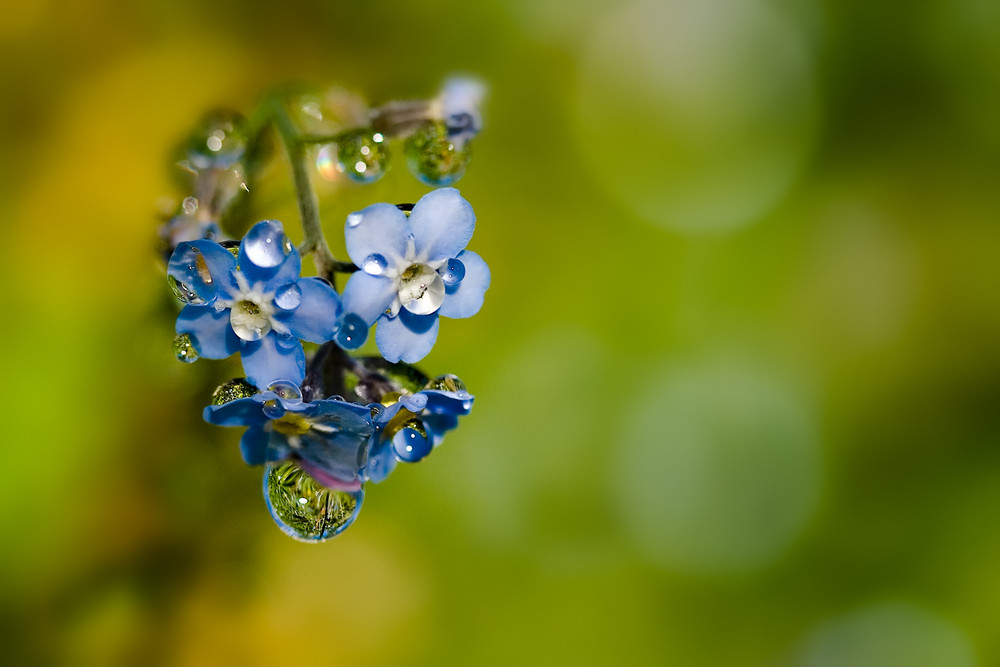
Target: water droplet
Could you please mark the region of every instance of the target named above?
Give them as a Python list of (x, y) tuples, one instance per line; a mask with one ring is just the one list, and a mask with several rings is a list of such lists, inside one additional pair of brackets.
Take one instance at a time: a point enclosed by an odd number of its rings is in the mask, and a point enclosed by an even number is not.
[(298, 338), (290, 334), (280, 334), (275, 331), (275, 337), (278, 347), (285, 349), (291, 349), (301, 344), (300, 343)]
[(444, 186), (452, 184), (462, 177), (470, 160), (470, 142), (466, 142), (460, 149), (448, 135), (448, 130), (443, 123), (436, 121), (428, 121), (406, 140), (405, 149), (406, 160), (409, 170), (420, 180), (430, 186)]
[(298, 385), (289, 381), (279, 380), (269, 385), (266, 390), (273, 392), (280, 398), (287, 400), (301, 400), (302, 394)]
[(368, 332), (368, 325), (360, 316), (354, 313), (347, 313), (344, 317), (340, 325), (336, 338), (338, 345), (344, 349), (355, 349), (361, 346), (367, 338)]
[(446, 285), (456, 285), (462, 281), (465, 275), (465, 267), (463, 263), (456, 258), (452, 258), (438, 271), (443, 281)]
[(190, 216), (194, 214), (198, 210), (199, 204), (198, 199), (192, 196), (190, 196), (185, 198), (182, 202), (181, 206), (184, 213)]
[(280, 222), (273, 220), (265, 220), (254, 225), (247, 234), (242, 243), (244, 254), (255, 265), (262, 268), (269, 268), (279, 266), (293, 250), (293, 246), (284, 232)]
[(362, 268), (366, 273), (377, 276), (382, 275), (389, 265), (385, 257), (381, 254), (373, 253), (366, 258), (362, 264)]
[(248, 300), (242, 300), (233, 304), (230, 313), (230, 323), (235, 333), (242, 339), (248, 341), (256, 341), (264, 337), (271, 329), (270, 319), (258, 303)]
[(400, 275), (398, 295), (403, 308), (414, 314), (421, 315), (431, 314), (439, 309), (445, 298), (445, 285), (440, 275), (425, 264), (413, 264)]
[(306, 542), (321, 542), (337, 535), (349, 526), (356, 518), (363, 503), (364, 491), (348, 492), (327, 489), (316, 482), (295, 462), (290, 461), (269, 466), (264, 476), (264, 494), (270, 514), (281, 530), (295, 539)]
[(392, 436), (392, 444), (395, 455), (399, 460), (410, 463), (419, 461), (428, 455), (433, 448), (420, 421), (415, 419), (409, 421)]
[(370, 183), (380, 178), (387, 168), (388, 152), (383, 142), (375, 141), (373, 132), (369, 129), (348, 131), (338, 136), (336, 144), (336, 171), (345, 175), (352, 180), (359, 183)]
[(243, 378), (240, 378), (231, 380), (216, 388), (211, 397), (211, 405), (218, 406), (236, 400), (250, 397), (258, 393), (257, 388)]
[(212, 113), (205, 117), (189, 139), (187, 155), (192, 165), (199, 169), (227, 169), (243, 158), (246, 147), (246, 139), (244, 133), (244, 119), (239, 113), (227, 110), (221, 110)]
[(191, 363), (195, 361), (199, 358), (199, 354), (193, 339), (189, 333), (182, 333), (175, 337), (173, 343), (174, 352), (177, 359), (185, 363)]
[(279, 308), (286, 310), (291, 310), (297, 308), (301, 302), (302, 293), (300, 287), (294, 282), (290, 282), (281, 287), (276, 291), (274, 301)]
[(349, 227), (353, 228), (358, 226), (363, 220), (363, 214), (359, 212), (355, 212), (348, 215), (346, 220)]
[(271, 399), (263, 402), (262, 409), (263, 414), (270, 419), (279, 419), (285, 414), (286, 410), (279, 400), (275, 399)]
[(204, 304), (214, 299), (217, 293), (217, 289), (207, 263), (200, 248), (193, 244), (185, 242), (178, 245), (171, 257), (168, 266), (168, 283), (172, 291), (177, 298), (185, 303), (197, 305)]
[(451, 374), (446, 374), (437, 377), (427, 382), (425, 389), (445, 391), (460, 393), (467, 393), (467, 388), (463, 381), (455, 375)]

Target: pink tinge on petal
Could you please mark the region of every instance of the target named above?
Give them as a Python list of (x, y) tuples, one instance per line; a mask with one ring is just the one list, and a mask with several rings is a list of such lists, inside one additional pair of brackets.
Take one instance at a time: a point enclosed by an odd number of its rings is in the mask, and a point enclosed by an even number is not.
[(332, 490), (336, 490), (350, 492), (354, 492), (362, 489), (362, 483), (360, 479), (356, 479), (352, 481), (345, 481), (329, 474), (304, 459), (295, 459), (299, 466), (319, 484)]

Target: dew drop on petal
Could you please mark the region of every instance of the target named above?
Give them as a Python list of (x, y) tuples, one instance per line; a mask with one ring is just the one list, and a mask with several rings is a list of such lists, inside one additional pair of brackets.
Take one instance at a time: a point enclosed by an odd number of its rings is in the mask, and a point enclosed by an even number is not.
[(388, 267), (388, 263), (386, 259), (383, 255), (377, 253), (373, 253), (366, 258), (362, 264), (362, 268), (367, 274), (378, 276), (383, 274)]
[(393, 450), (398, 460), (410, 463), (418, 462), (428, 455), (432, 449), (432, 444), (418, 420), (412, 420), (392, 436), (392, 442)]
[(444, 186), (452, 184), (461, 178), (467, 168), (471, 155), (468, 141), (460, 147), (449, 137), (447, 127), (440, 121), (429, 121), (423, 125), (406, 140), (405, 151), (407, 165), (413, 175), (425, 184), (433, 186)]
[(302, 542), (322, 542), (342, 532), (355, 520), (363, 503), (364, 491), (349, 492), (327, 489), (316, 482), (293, 461), (270, 465), (264, 474), (264, 494), (271, 516), (284, 533)]
[(423, 315), (434, 313), (439, 309), (445, 298), (445, 284), (440, 275), (425, 264), (413, 264), (400, 275), (399, 282), (398, 297), (403, 308), (414, 314)]
[(274, 302), (280, 308), (284, 310), (291, 310), (297, 308), (301, 302), (302, 291), (296, 282), (290, 282), (279, 288), (275, 294)]
[(354, 313), (347, 313), (344, 317), (337, 333), (336, 339), (339, 346), (345, 349), (355, 349), (361, 346), (367, 338), (368, 332), (368, 326), (362, 318)]
[(363, 220), (363, 214), (359, 212), (355, 212), (348, 215), (346, 220), (348, 227), (354, 228), (361, 224)]
[(270, 419), (278, 419), (284, 415), (286, 411), (283, 405), (276, 399), (270, 399), (263, 402), (262, 409), (263, 414)]
[(246, 138), (244, 132), (245, 121), (241, 115), (235, 111), (221, 110), (207, 115), (189, 138), (187, 156), (191, 163), (199, 169), (227, 169), (242, 158), (246, 149)]
[(251, 397), (258, 392), (257, 388), (243, 378), (239, 378), (231, 380), (216, 388), (211, 397), (211, 405), (216, 406), (224, 404), (238, 399)]
[(195, 361), (199, 358), (199, 354), (193, 339), (189, 333), (182, 333), (175, 337), (173, 343), (174, 352), (177, 359), (185, 363), (191, 363)]
[(446, 374), (437, 377), (427, 382), (424, 388), (431, 390), (448, 391), (460, 394), (468, 394), (466, 385), (459, 377), (453, 374)]
[(256, 224), (249, 231), (243, 241), (243, 249), (246, 256), (252, 263), (261, 268), (270, 268), (280, 265), (293, 250), (293, 246), (284, 232), (280, 221), (268, 220)]
[(218, 290), (202, 252), (197, 246), (189, 243), (183, 243), (177, 246), (168, 263), (168, 283), (175, 296), (184, 303), (198, 305), (207, 303), (215, 298)]
[(301, 400), (302, 396), (299, 386), (292, 382), (284, 380), (278, 380), (268, 386), (267, 390), (276, 394), (279, 398), (287, 400)]
[(462, 281), (465, 275), (465, 267), (463, 263), (456, 258), (451, 258), (444, 266), (439, 269), (439, 273), (444, 283), (449, 286), (456, 285)]
[(283, 334), (275, 333), (276, 342), (278, 347), (288, 350), (300, 345), (298, 338), (290, 334)]

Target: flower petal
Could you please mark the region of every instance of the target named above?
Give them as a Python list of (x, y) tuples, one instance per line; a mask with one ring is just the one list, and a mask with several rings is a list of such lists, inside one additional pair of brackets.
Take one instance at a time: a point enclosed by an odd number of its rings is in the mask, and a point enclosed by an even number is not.
[(392, 204), (380, 203), (350, 214), (345, 225), (346, 250), (352, 261), (359, 267), (363, 267), (367, 258), (373, 254), (383, 255), (389, 267), (398, 267), (404, 261), (410, 232), (405, 214)]
[(392, 302), (397, 293), (395, 281), (388, 278), (375, 276), (359, 271), (351, 275), (344, 289), (341, 299), (345, 313), (354, 313), (360, 316), (369, 327), (379, 318)]
[(452, 430), (458, 426), (458, 419), (457, 415), (441, 414), (424, 415), (421, 419), (430, 438), (434, 447), (439, 446), (443, 441), (445, 433)]
[(301, 294), (299, 305), (291, 311), (278, 310), (273, 317), (286, 324), (293, 334), (298, 338), (312, 342), (321, 343), (332, 339), (336, 330), (338, 317), (341, 311), (340, 299), (334, 289), (324, 281), (314, 278), (301, 278), (295, 282)]
[(465, 277), (456, 285), (446, 286), (446, 296), (438, 312), (443, 316), (451, 318), (465, 318), (476, 314), (482, 307), (485, 293), (491, 283), (491, 274), (488, 266), (477, 253), (465, 250), (456, 257), (465, 265)]
[(379, 439), (370, 451), (365, 471), (365, 476), (374, 483), (378, 483), (386, 479), (396, 466), (398, 462), (393, 451), (390, 441)]
[(264, 220), (254, 225), (247, 233), (240, 243), (238, 259), (239, 268), (252, 286), (259, 283), (268, 284), (274, 288), (299, 278), (301, 267), (301, 259), (297, 251), (283, 230), (282, 224), (275, 220)]
[(248, 381), (258, 387), (266, 387), (278, 380), (287, 380), (297, 385), (301, 385), (305, 372), (305, 357), (301, 343), (294, 340), (290, 346), (279, 345), (277, 335), (272, 331), (259, 340), (244, 343), (241, 354), (244, 370)]
[(300, 436), (300, 442), (295, 452), (306, 470), (321, 483), (328, 486), (332, 484), (344, 490), (355, 490), (360, 487), (360, 470), (365, 466), (369, 438), (373, 431), (370, 411), (367, 407), (336, 400), (322, 400), (303, 404), (304, 409), (299, 412), (306, 416), (311, 426), (309, 430)]
[(261, 465), (267, 462), (268, 458), (267, 453), (270, 434), (261, 427), (257, 426), (248, 429), (243, 435), (240, 442), (240, 448), (243, 459), (249, 465)]
[(235, 287), (235, 282), (232, 277), (232, 271), (237, 262), (230, 252), (214, 241), (204, 240), (195, 240), (178, 244), (169, 260), (167, 270), (170, 277), (179, 284), (177, 289), (188, 296), (183, 300), (193, 303), (209, 305), (214, 301), (221, 291), (228, 295)]
[(446, 260), (458, 255), (468, 244), (473, 235), (476, 219), (471, 205), (461, 197), (458, 190), (454, 188), (440, 188), (429, 193), (420, 199), (413, 208), (409, 220), (409, 225), (415, 241), (416, 261), (421, 262)]
[(253, 397), (248, 397), (234, 400), (220, 405), (212, 405), (204, 408), (203, 417), (206, 422), (221, 426), (260, 426), (269, 420), (263, 413), (261, 403)]
[(424, 358), (432, 349), (438, 335), (439, 319), (436, 313), (428, 315), (415, 315), (404, 309), (394, 318), (382, 317), (378, 322), (376, 330), (376, 343), (381, 354), (386, 360), (394, 363), (401, 360), (408, 363), (414, 363)]
[(240, 349), (240, 341), (230, 325), (230, 309), (218, 311), (212, 306), (198, 306), (188, 305), (181, 310), (176, 321), (175, 330), (177, 334), (188, 333), (194, 338), (195, 346), (200, 356), (209, 359), (224, 359)]

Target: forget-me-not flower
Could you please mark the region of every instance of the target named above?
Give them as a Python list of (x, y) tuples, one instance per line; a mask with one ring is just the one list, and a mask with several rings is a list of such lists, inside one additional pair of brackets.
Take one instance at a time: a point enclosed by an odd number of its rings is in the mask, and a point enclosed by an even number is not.
[(369, 407), (334, 399), (303, 402), (298, 386), (288, 382), (276, 382), (263, 393), (204, 408), (204, 419), (210, 423), (223, 426), (248, 426), (241, 440), (241, 453), (248, 464), (255, 465), (293, 459), (318, 483), (328, 488), (345, 491), (356, 491), (362, 487), (362, 471), (366, 463), (373, 426)]
[[(361, 270), (351, 276), (342, 295), (346, 322), (356, 317), (369, 326), (377, 322), (376, 342), (382, 357), (391, 362), (416, 362), (427, 355), (436, 341), (440, 317), (468, 318), (480, 311), (490, 280), (489, 268), (479, 255), (465, 248), (473, 234), (476, 219), (471, 206), (454, 188), (442, 188), (428, 193), (417, 202), (409, 216), (391, 204), (375, 204), (348, 216), (345, 230), (347, 254)], [(364, 340), (357, 336), (348, 342), (343, 335), (338, 341), (343, 347), (356, 348)]]
[(305, 370), (305, 357), (300, 339), (319, 343), (333, 339), (341, 309), (340, 299), (330, 285), (321, 279), (299, 277), (301, 266), (300, 256), (277, 221), (262, 221), (253, 226), (240, 243), (237, 257), (217, 243), (205, 239), (180, 243), (168, 263), (168, 273), (178, 296), (187, 303), (176, 320), (176, 333), (190, 335), (201, 357), (221, 360), (239, 350), (247, 379), (256, 386), (266, 386), (279, 379), (301, 384)]

